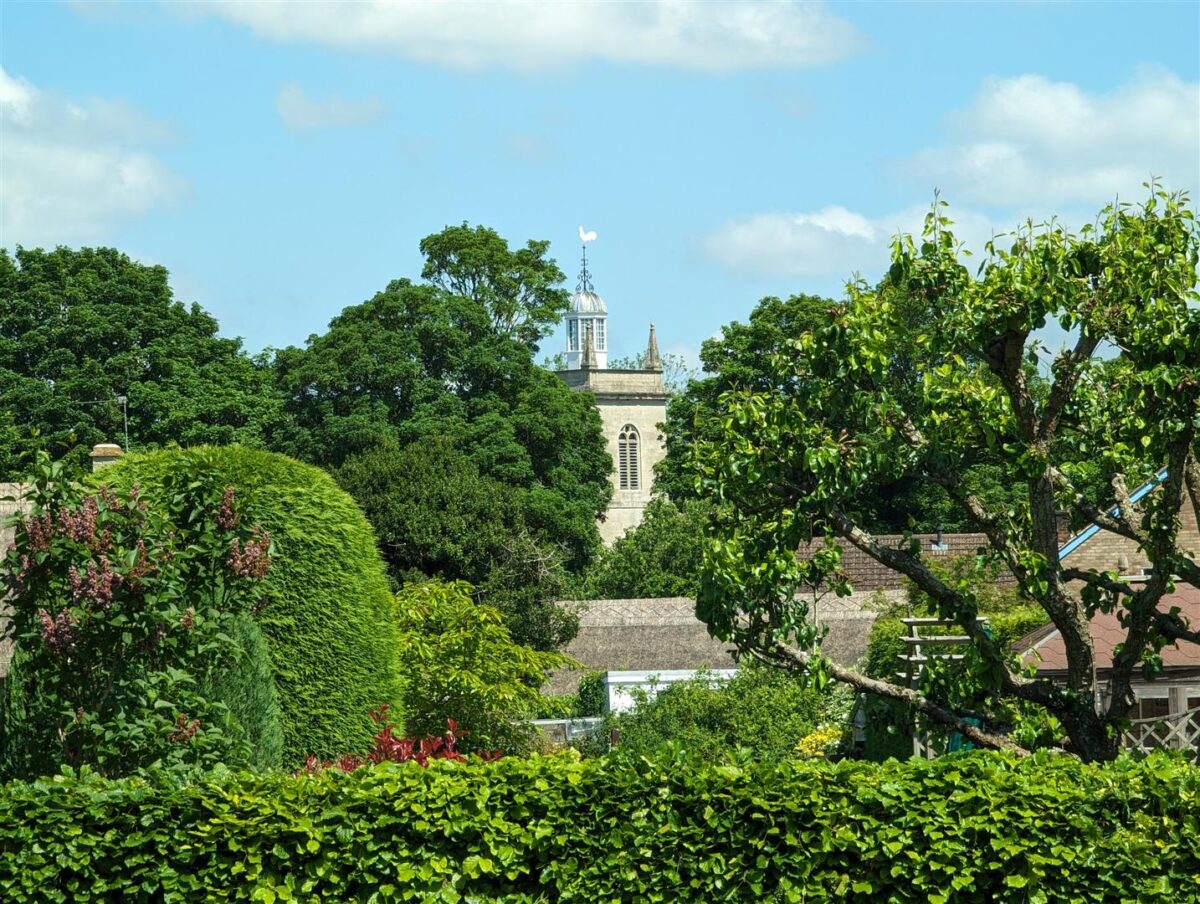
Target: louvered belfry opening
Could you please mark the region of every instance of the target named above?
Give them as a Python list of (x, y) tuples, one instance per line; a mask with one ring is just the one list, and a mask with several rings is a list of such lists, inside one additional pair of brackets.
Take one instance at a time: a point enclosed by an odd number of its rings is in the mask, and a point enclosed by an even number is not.
[(639, 435), (636, 427), (627, 423), (621, 430), (618, 437), (618, 466), (619, 488), (623, 490), (635, 490), (640, 489), (640, 482)]

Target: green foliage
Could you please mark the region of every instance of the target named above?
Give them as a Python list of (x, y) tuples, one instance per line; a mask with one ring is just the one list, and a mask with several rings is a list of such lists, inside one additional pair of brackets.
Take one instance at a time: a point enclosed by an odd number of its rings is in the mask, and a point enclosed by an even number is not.
[(123, 410), (117, 396), (127, 396), (130, 443), (143, 450), (167, 444), (240, 443), (259, 445), (278, 416), (280, 404), (269, 369), (244, 354), (239, 341), (218, 337), (216, 321), (196, 305), (188, 307), (174, 299), (164, 267), (142, 265), (113, 249), (58, 249), (50, 251), (18, 248), (14, 256), (0, 248), (0, 365), (0, 457), (0, 474), (13, 474), (32, 464), (34, 449), (43, 449), (78, 472), (86, 464), (88, 452), (96, 442), (124, 442)]
[(582, 676), (579, 682), (577, 694), (577, 707), (575, 715), (582, 717), (597, 717), (602, 716), (606, 702), (606, 695), (603, 682), (603, 673), (594, 671)]
[(535, 526), (527, 521), (534, 493), (482, 474), (477, 463), (450, 438), (434, 436), (401, 449), (390, 443), (349, 458), (335, 474), (341, 486), (362, 502), (365, 514), (375, 528), (381, 550), (395, 584), (434, 578), (466, 581), (477, 586), (477, 599), (500, 610), (517, 641), (543, 650), (560, 647), (576, 634), (578, 617), (558, 604), (567, 576), (562, 555), (547, 539), (537, 540), (531, 533)]
[(249, 764), (260, 769), (277, 768), (282, 765), (283, 723), (267, 642), (252, 615), (241, 612), (229, 625), (228, 632), (235, 645), (232, 656), (224, 668), (211, 671), (201, 683), (201, 695), (206, 699), (222, 703), (227, 706), (238, 729), (239, 738), (245, 741), (250, 751)]
[(506, 240), (493, 230), (482, 226), (471, 227), (465, 222), (423, 239), (419, 247), (426, 260), (421, 276), (448, 293), (470, 299), (487, 313), (496, 332), (514, 337), (536, 351), (538, 341), (548, 334), (569, 306), (569, 294), (560, 285), (566, 277), (553, 259), (546, 257), (549, 242), (529, 240), (524, 248), (511, 251)]
[[(963, 556), (930, 567), (943, 579), (968, 586), (979, 602), (979, 615), (988, 620), (989, 629), (998, 646), (1009, 652), (1007, 659), (1014, 671), (1019, 671), (1019, 664), (1011, 649), (1015, 642), (1048, 622), (1047, 613), (1039, 606), (1022, 599), (1015, 587), (997, 582), (1000, 573), (995, 567), (983, 568), (975, 556)], [(872, 626), (862, 670), (869, 676), (894, 681), (906, 672), (904, 658), (910, 651), (903, 639), (908, 634), (900, 619), (907, 617), (925, 617), (938, 612), (934, 602), (909, 581), (906, 602), (894, 603), (884, 597), (875, 605), (880, 614)], [(893, 700), (868, 702), (865, 756), (881, 760), (891, 756), (906, 757), (912, 754), (911, 742), (916, 715), (911, 707)], [(941, 696), (952, 696), (958, 708), (981, 708), (984, 704), (983, 687), (978, 686), (969, 667), (950, 664), (932, 671), (921, 688), (928, 692), (936, 681)], [(1032, 747), (1061, 745), (1061, 731), (1030, 734), (1030, 725), (1035, 716), (1030, 709), (1009, 704), (996, 706), (993, 715), (1011, 725), (1023, 723), (1022, 738)], [(944, 727), (922, 724), (921, 730), (935, 740), (948, 737)], [(962, 635), (963, 631), (959, 626), (938, 627), (938, 634)]]
[(53, 463), (40, 455), (26, 500), (30, 511), (15, 518), (15, 541), (0, 565), (0, 576), (10, 592), (6, 602), (10, 635), (19, 654), (6, 682), (0, 758), (13, 773), (27, 777), (85, 763), (106, 775), (120, 775), (153, 765), (205, 765), (246, 762), (245, 726), (235, 722), (220, 695), (209, 693), (213, 674), (234, 666), (241, 648), (231, 633), (261, 596), (260, 579), (270, 564), (270, 537), (237, 512), (233, 490), (194, 474), (176, 474), (164, 483), (162, 508), (148, 508), (134, 488), (120, 495), (103, 488), (92, 493), (64, 479), (62, 463)]
[[(1073, 751), (1089, 759), (1111, 759), (1132, 697), (1131, 674), (1157, 672), (1163, 645), (1187, 632), (1177, 619), (1154, 615), (1175, 573), (1200, 586), (1198, 565), (1177, 543), (1185, 473), (1195, 485), (1197, 427), (1200, 423), (1200, 309), (1195, 305), (1200, 238), (1187, 199), (1152, 188), (1144, 204), (1111, 206), (1080, 236), (1054, 222), (990, 242), (983, 265), (969, 270), (940, 203), (930, 212), (922, 239), (898, 238), (886, 287), (854, 284), (823, 326), (800, 336), (787, 352), (765, 362), (764, 385), (731, 391), (718, 399), (718, 415), (692, 445), (691, 466), (702, 494), (718, 503), (696, 610), (715, 635), (782, 664), (824, 675), (836, 670), (809, 652), (818, 638), (801, 587), (848, 591), (834, 550), (811, 562), (798, 561), (794, 551), (817, 531), (844, 538), (917, 582), (935, 601), (938, 616), (958, 622), (972, 637), (965, 660), (990, 708), (1014, 697), (1043, 709), (1063, 725)], [(937, 577), (917, 549), (881, 549), (862, 531), (863, 504), (906, 478), (938, 483), (970, 522), (990, 535), (981, 563), (1011, 570), (1021, 594), (1062, 627), (1070, 661), (1065, 692), (1045, 680), (1016, 681), (1002, 643), (975, 623), (984, 601), (971, 584)], [(1070, 508), (1089, 520), (1104, 519), (1105, 498), (1088, 498), (1082, 491), (1099, 483), (1131, 487), (1148, 466), (1166, 466), (1172, 478), (1134, 508), (1125, 503), (1114, 528), (1142, 545), (1157, 574), (1136, 592), (1112, 585), (1115, 575), (1088, 574), (1081, 592), (1058, 557), (1056, 511)], [(1128, 634), (1114, 657), (1111, 695), (1100, 694), (1087, 627), (1091, 615), (1121, 606)], [(1079, 339), (1055, 359), (1048, 382), (1031, 378), (1039, 357), (1035, 333), (1052, 320)], [(961, 690), (930, 670), (929, 699), (963, 715)], [(972, 468), (996, 464), (1010, 492), (986, 500)], [(1112, 362), (1100, 357), (1105, 345), (1120, 351)], [(907, 304), (926, 313), (913, 326)]]
[(168, 775), (108, 782), (85, 774), (0, 789), (0, 891), (8, 901), (209, 900), (350, 900), (519, 902), (678, 901), (1025, 902), (1195, 901), (1200, 894), (1200, 836), (1196, 831), (1200, 769), (1163, 755), (1098, 767), (1061, 757), (1014, 758), (975, 753), (904, 763), (797, 761), (716, 766), (635, 759), (506, 758), (493, 763), (393, 764), (314, 776), (216, 774), (202, 781), (182, 784)]
[(700, 359), (705, 375), (688, 380), (685, 388), (668, 403), (665, 427), (667, 456), (657, 467), (656, 488), (677, 501), (696, 497), (695, 475), (687, 461), (696, 441), (719, 430), (720, 397), (732, 389), (767, 390), (772, 378), (766, 366), (773, 356), (786, 352), (798, 337), (824, 325), (826, 311), (836, 305), (832, 300), (816, 296), (796, 295), (784, 300), (774, 297), (763, 297), (751, 313), (748, 323), (733, 322), (722, 327), (720, 336), (706, 340), (701, 346)]
[(398, 658), (405, 683), (403, 706), (406, 733), (415, 736), (442, 734), (449, 718), (456, 721), (463, 736), (462, 750), (500, 750), (514, 752), (528, 749), (532, 732), (521, 721), (535, 717), (545, 698), (538, 692), (549, 670), (574, 664), (570, 659), (558, 653), (537, 651), (514, 642), (497, 609), (474, 603), (467, 583), (436, 581), (406, 586), (395, 596), (400, 638)]
[(835, 721), (845, 722), (846, 712), (826, 713), (832, 700), (828, 695), (803, 686), (796, 678), (774, 668), (744, 667), (726, 682), (704, 673), (663, 688), (654, 698), (640, 700), (633, 710), (612, 720), (620, 730), (620, 749), (632, 755), (650, 755), (665, 745), (673, 744), (704, 761), (722, 761), (738, 749), (748, 749), (756, 759), (768, 761), (790, 758), (797, 743), (831, 715)]
[(335, 469), (343, 486), (359, 501), (377, 531), (393, 580), (399, 584), (415, 575), (473, 582), (488, 602), (504, 611), (518, 639), (548, 650), (564, 642), (575, 632), (572, 622), (560, 620), (551, 603), (568, 572), (581, 571), (600, 543), (596, 522), (611, 496), (611, 466), (594, 401), (534, 364), (532, 343), (556, 321), (567, 297), (551, 285), (562, 278), (538, 242), (513, 253), (494, 232), (463, 226), (425, 239), (427, 285), (398, 279), (369, 301), (341, 312), (324, 335), (311, 337), (305, 349), (283, 349), (275, 359), (288, 422), (279, 439), (282, 448), (302, 459)]
[(585, 599), (618, 599), (664, 597), (695, 597), (698, 590), (700, 566), (703, 556), (705, 524), (711, 508), (700, 500), (687, 500), (677, 505), (665, 497), (658, 497), (647, 506), (640, 526), (628, 531), (611, 546), (601, 551), (584, 576), (578, 593)]
[(302, 763), (309, 753), (325, 758), (367, 749), (374, 730), (368, 713), (379, 704), (395, 702), (399, 695), (393, 601), (371, 529), (353, 500), (324, 472), (281, 455), (236, 447), (172, 450), (129, 456), (93, 476), (92, 480), (122, 487), (138, 484), (154, 510), (170, 501), (166, 489), (183, 477), (208, 486), (235, 486), (241, 517), (270, 531), (274, 561), (261, 587), (267, 601), (256, 619), (268, 645), (282, 717), (284, 766)]

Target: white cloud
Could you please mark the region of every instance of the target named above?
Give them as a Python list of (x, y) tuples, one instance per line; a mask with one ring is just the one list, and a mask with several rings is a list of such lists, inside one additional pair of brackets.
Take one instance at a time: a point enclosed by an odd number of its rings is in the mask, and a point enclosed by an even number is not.
[(280, 88), (276, 98), (276, 110), (285, 127), (294, 130), (304, 130), (363, 125), (378, 119), (385, 111), (384, 104), (376, 97), (350, 98), (334, 95), (318, 98), (311, 97), (296, 84), (287, 84)]
[(818, 0), (781, 0), (761, 3), (744, 0), (643, 0), (637, 3), (602, 0), (550, 3), (533, 0), (488, 0), (484, 2), (405, 2), (401, 0), (363, 0), (353, 3), (295, 0), (249, 3), (238, 0), (214, 0), (189, 4), (195, 13), (221, 16), (271, 40), (315, 42), (345, 49), (370, 49), (463, 69), (499, 65), (528, 70), (589, 60), (672, 66), (695, 70), (721, 71), (823, 64), (843, 58), (861, 42), (855, 27)]
[(49, 245), (104, 239), (115, 222), (140, 216), (154, 208), (174, 202), (186, 193), (187, 182), (141, 145), (172, 139), (171, 129), (133, 106), (117, 101), (93, 100), (77, 103), (45, 91), (0, 69), (0, 125), (5, 139), (0, 143), (0, 246)]
[(1089, 92), (1072, 83), (1055, 82), (1038, 75), (987, 79), (969, 109), (952, 114), (947, 121), (954, 139), (950, 144), (925, 150), (909, 161), (906, 170), (929, 184), (939, 184), (953, 198), (1007, 206), (1081, 204), (1098, 207), (1116, 196), (1137, 197), (1144, 193), (1140, 185), (1153, 175), (1163, 178), (1168, 188), (1196, 190), (1200, 181), (1200, 84), (1186, 82), (1169, 73), (1147, 72), (1108, 93)]
[[(947, 118), (952, 141), (924, 150), (904, 164), (905, 179), (926, 198), (936, 185), (949, 201), (956, 236), (978, 255), (991, 235), (1005, 232), (1029, 219), (1039, 223), (1056, 214), (1068, 227), (1079, 228), (1116, 196), (1135, 201), (1145, 195), (1141, 183), (1156, 175), (1172, 190), (1200, 191), (1200, 83), (1187, 83), (1168, 73), (1146, 73), (1106, 94), (1033, 75), (985, 80), (972, 106)], [(888, 266), (891, 238), (897, 231), (920, 234), (927, 205), (917, 205), (882, 218), (832, 205), (816, 211), (759, 213), (732, 220), (703, 239), (707, 253), (733, 269), (765, 277), (848, 277), (856, 271), (873, 280)]]
[[(704, 246), (709, 254), (732, 269), (762, 277), (811, 277), (848, 279), (858, 272), (870, 281), (878, 279), (889, 264), (892, 237), (899, 232), (920, 233), (928, 206), (913, 207), (884, 217), (872, 218), (836, 205), (813, 212), (758, 214), (731, 220), (704, 238)], [(970, 250), (981, 253), (984, 244), (996, 230), (988, 217), (968, 210), (949, 210), (956, 236)]]

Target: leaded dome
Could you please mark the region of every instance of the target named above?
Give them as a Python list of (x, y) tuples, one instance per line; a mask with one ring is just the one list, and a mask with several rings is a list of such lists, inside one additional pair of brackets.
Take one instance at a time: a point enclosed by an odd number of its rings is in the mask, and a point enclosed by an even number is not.
[(584, 289), (574, 293), (571, 297), (569, 313), (575, 315), (607, 315), (606, 305), (602, 297), (592, 289)]

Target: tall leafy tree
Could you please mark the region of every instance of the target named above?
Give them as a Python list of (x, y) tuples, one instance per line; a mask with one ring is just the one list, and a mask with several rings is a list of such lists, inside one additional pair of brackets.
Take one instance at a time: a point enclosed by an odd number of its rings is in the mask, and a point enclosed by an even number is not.
[(628, 531), (611, 546), (602, 550), (588, 570), (580, 586), (580, 594), (587, 599), (610, 599), (672, 597), (696, 597), (704, 544), (704, 530), (710, 507), (704, 501), (695, 499), (678, 504), (660, 495), (647, 506), (642, 521), (635, 529)]
[[(734, 322), (724, 326), (719, 337), (705, 341), (700, 354), (706, 374), (688, 382), (686, 389), (669, 403), (666, 430), (668, 454), (658, 467), (660, 488), (678, 501), (694, 498), (698, 489), (688, 459), (698, 438), (719, 436), (723, 429), (723, 394), (733, 391), (800, 393), (808, 390), (795, 378), (778, 383), (778, 359), (789, 360), (803, 352), (804, 337), (820, 331), (838, 306), (833, 300), (817, 296), (794, 295), (785, 300), (770, 296), (761, 300), (746, 323)], [(938, 530), (971, 531), (974, 527), (941, 486), (918, 473), (899, 475), (892, 483), (844, 503), (864, 526), (879, 533)], [(885, 376), (891, 392), (909, 400), (920, 395), (925, 364), (913, 355), (911, 342), (934, 324), (934, 313), (923, 297), (885, 277), (874, 291), (898, 312)], [(982, 447), (963, 468), (964, 477), (979, 496), (998, 508), (1007, 508), (1017, 491), (997, 463), (993, 451)], [(1044, 386), (1033, 367), (1027, 369), (1032, 390), (1041, 391)]]
[[(1188, 625), (1163, 602), (1177, 579), (1200, 587), (1200, 565), (1177, 541), (1181, 513), (1187, 505), (1200, 517), (1200, 467), (1196, 452), (1200, 418), (1200, 310), (1195, 292), (1200, 243), (1187, 199), (1154, 190), (1143, 205), (1106, 208), (1095, 227), (1075, 236), (1056, 224), (1023, 229), (1004, 243), (993, 241), (976, 276), (963, 264), (946, 215), (935, 206), (919, 246), (909, 237), (896, 242), (891, 278), (934, 314), (929, 328), (910, 332), (889, 295), (858, 285), (822, 328), (802, 338), (796, 354), (775, 358), (766, 390), (747, 389), (723, 399), (723, 429), (698, 441), (692, 455), (700, 482), (719, 505), (703, 571), (698, 612), (716, 635), (733, 641), (748, 655), (781, 667), (847, 682), (861, 690), (907, 702), (927, 717), (988, 746), (1017, 746), (990, 729), (993, 709), (1011, 705), (1040, 708), (1064, 726), (1063, 744), (1087, 760), (1112, 759), (1131, 703), (1134, 672), (1155, 675), (1166, 643), (1200, 643), (1200, 626)], [(917, 691), (844, 669), (813, 652), (819, 637), (799, 588), (825, 585), (844, 592), (836, 544), (805, 563), (794, 554), (814, 524), (908, 578), (927, 596), (932, 612), (957, 623), (971, 639), (966, 661), (986, 707), (969, 714), (941, 691), (935, 669)], [(940, 577), (917, 550), (882, 543), (854, 517), (851, 503), (913, 474), (939, 484), (988, 542), (981, 563), (1009, 569), (1023, 597), (1039, 606), (1064, 639), (1068, 662), (1065, 685), (1025, 676), (1009, 662), (1006, 648), (979, 621), (980, 598), (971, 586)], [(1130, 586), (1115, 575), (1069, 568), (1059, 559), (1056, 514), (1062, 508), (1140, 545), (1154, 567), (1145, 583)], [(1023, 496), (1007, 509), (990, 506), (964, 474), (981, 449), (988, 449)], [(1107, 696), (1100, 691), (1088, 621), (1097, 611), (1120, 611), (1124, 634), (1115, 654)], [(1052, 319), (1075, 337), (1075, 346), (1056, 357), (1046, 392), (1028, 379), (1034, 333)], [(1134, 504), (1127, 490), (1150, 463), (1169, 475), (1157, 490)], [(889, 372), (901, 350), (914, 361), (921, 382), (896, 389)], [(1087, 489), (1098, 467), (1117, 508)], [(1112, 363), (1102, 360), (1105, 343), (1119, 352)]]
[(496, 332), (514, 337), (535, 349), (538, 341), (548, 334), (568, 307), (569, 295), (561, 285), (565, 277), (553, 259), (547, 257), (550, 242), (529, 240), (523, 248), (511, 250), (506, 240), (493, 230), (483, 226), (470, 227), (465, 221), (461, 226), (452, 226), (421, 240), (420, 249), (426, 260), (421, 277), (447, 292), (470, 299), (486, 311)]
[(37, 447), (80, 468), (94, 443), (124, 440), (123, 408), (127, 406), (130, 445), (143, 449), (168, 444), (231, 443), (259, 444), (280, 410), (270, 371), (245, 354), (238, 340), (219, 337), (217, 322), (197, 305), (186, 306), (174, 298), (165, 268), (140, 264), (112, 248), (48, 250), (18, 248), (14, 255), (0, 248), (0, 409), (8, 412), (0, 422), (0, 474), (11, 474), (29, 464)]
[[(497, 315), (497, 297), (512, 297), (510, 275), (528, 264), (526, 251), (511, 252), (505, 266), (490, 230), (455, 228), (426, 240), (431, 284), (398, 279), (369, 301), (341, 312), (324, 335), (311, 337), (305, 349), (282, 349), (275, 359), (287, 423), (280, 441), (294, 454), (335, 470), (375, 525), (395, 580), (404, 581), (415, 574), (471, 581), (508, 619), (517, 640), (547, 649), (570, 637), (572, 624), (557, 617), (553, 602), (567, 570), (581, 570), (600, 542), (595, 522), (608, 503), (610, 462), (594, 402), (533, 363), (532, 339), (544, 333), (558, 316), (556, 306), (525, 305), (515, 323)], [(489, 265), (461, 273), (461, 259), (477, 254), (484, 255)], [(461, 239), (481, 236), (482, 248), (464, 247)], [(562, 276), (545, 265), (536, 271), (547, 280)]]
[(719, 400), (724, 393), (736, 389), (766, 389), (770, 381), (768, 363), (772, 357), (789, 352), (800, 336), (823, 325), (826, 311), (835, 304), (831, 299), (808, 295), (794, 295), (785, 300), (775, 297), (765, 297), (758, 303), (746, 323), (733, 322), (724, 326), (719, 336), (707, 340), (701, 345), (700, 358), (705, 375), (687, 381), (686, 386), (668, 402), (665, 428), (667, 455), (658, 467), (655, 487), (678, 501), (696, 496), (694, 477), (687, 466), (688, 455), (696, 439), (718, 429)]

